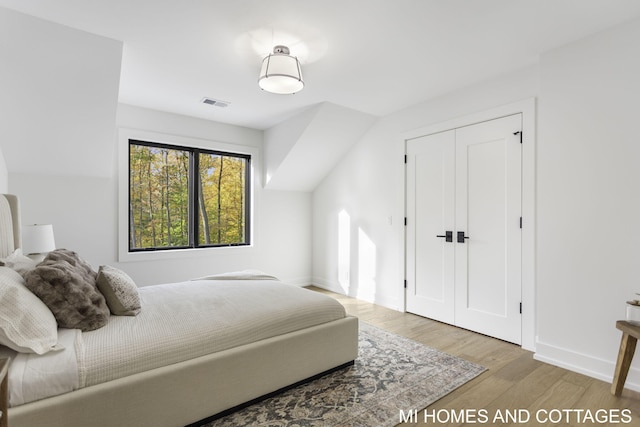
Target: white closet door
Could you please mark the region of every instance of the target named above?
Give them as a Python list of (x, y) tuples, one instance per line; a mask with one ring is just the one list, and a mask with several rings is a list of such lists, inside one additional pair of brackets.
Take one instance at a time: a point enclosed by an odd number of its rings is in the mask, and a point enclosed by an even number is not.
[[(520, 226), (521, 208), (521, 145), (520, 140), (521, 114), (510, 116), (462, 128), (456, 129), (456, 181), (455, 292), (456, 296), (455, 325), (515, 343), (521, 343), (521, 230)], [(464, 239), (458, 243), (458, 233), (464, 233)]]
[(406, 304), (407, 311), (448, 323), (454, 323), (454, 242), (446, 242), (446, 234), (448, 230), (453, 236), (454, 226), (454, 186), (455, 172), (453, 166), (455, 155), (455, 131), (452, 130), (407, 141), (406, 187), (407, 191), (407, 244), (406, 277), (407, 281)]
[[(519, 114), (449, 131), (413, 139), (407, 142), (406, 195), (407, 211), (406, 244), (406, 307), (407, 311), (516, 343), (521, 344), (521, 231), (520, 227), (521, 207), (521, 115)], [(451, 232), (451, 243), (446, 238), (447, 232)]]

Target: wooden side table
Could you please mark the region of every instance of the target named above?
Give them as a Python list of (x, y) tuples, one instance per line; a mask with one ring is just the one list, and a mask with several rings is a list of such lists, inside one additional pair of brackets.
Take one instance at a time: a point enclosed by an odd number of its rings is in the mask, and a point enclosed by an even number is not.
[(621, 320), (616, 322), (616, 328), (622, 331), (622, 336), (617, 361), (611, 389), (611, 393), (616, 396), (620, 396), (622, 392), (634, 354), (638, 338), (640, 338), (640, 326)]
[(0, 421), (0, 427), (8, 427), (8, 367), (11, 359), (6, 358), (2, 358), (0, 361)]

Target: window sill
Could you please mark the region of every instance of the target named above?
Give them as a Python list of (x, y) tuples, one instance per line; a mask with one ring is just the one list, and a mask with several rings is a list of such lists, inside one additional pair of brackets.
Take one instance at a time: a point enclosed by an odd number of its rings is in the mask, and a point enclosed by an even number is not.
[(146, 251), (131, 252), (120, 249), (118, 262), (133, 262), (161, 260), (176, 259), (199, 258), (215, 256), (250, 253), (253, 249), (253, 245), (244, 245), (242, 246), (230, 246), (203, 248), (198, 248), (166, 250)]

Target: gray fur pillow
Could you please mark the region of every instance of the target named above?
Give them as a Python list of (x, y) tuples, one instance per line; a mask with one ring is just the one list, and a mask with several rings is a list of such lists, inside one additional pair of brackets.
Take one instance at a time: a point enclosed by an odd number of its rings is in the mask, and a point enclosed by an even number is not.
[(91, 267), (74, 252), (66, 249), (56, 249), (48, 254), (42, 262), (25, 275), (26, 286), (47, 305), (55, 317), (59, 327), (88, 331), (100, 328), (106, 324), (109, 318), (110, 312), (103, 296), (96, 287), (97, 274)]

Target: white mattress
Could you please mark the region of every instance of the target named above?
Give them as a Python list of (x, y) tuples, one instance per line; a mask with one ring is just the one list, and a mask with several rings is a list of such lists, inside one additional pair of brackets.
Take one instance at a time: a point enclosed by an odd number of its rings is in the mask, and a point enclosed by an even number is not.
[[(199, 280), (139, 288), (143, 311), (137, 316), (112, 316), (106, 326), (97, 330), (74, 335), (75, 343), (67, 342), (65, 350), (54, 355), (62, 361), (55, 367), (60, 377), (77, 383), (54, 387), (50, 390), (35, 384), (19, 386), (34, 391), (20, 397), (10, 396), (11, 406), (115, 379), (291, 332), (345, 317), (346, 313), (342, 305), (330, 297), (298, 287), (271, 280)], [(36, 363), (30, 355), (19, 363)], [(38, 380), (36, 375), (31, 379), (23, 376), (19, 380), (28, 382)], [(72, 362), (68, 356), (74, 353), (77, 358)], [(48, 382), (57, 384), (63, 379)], [(14, 384), (10, 384), (10, 390), (14, 390)], [(18, 379), (13, 375), (10, 382)]]

